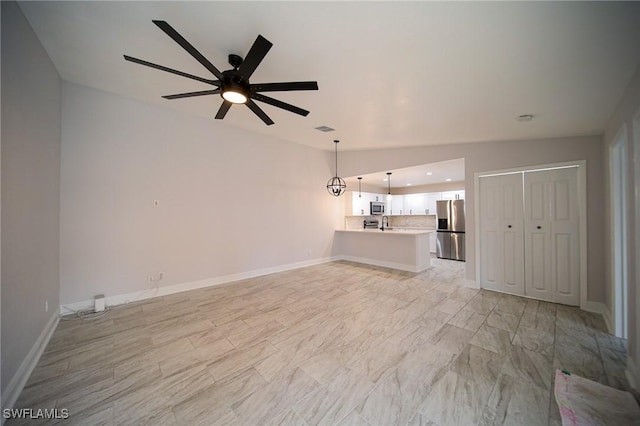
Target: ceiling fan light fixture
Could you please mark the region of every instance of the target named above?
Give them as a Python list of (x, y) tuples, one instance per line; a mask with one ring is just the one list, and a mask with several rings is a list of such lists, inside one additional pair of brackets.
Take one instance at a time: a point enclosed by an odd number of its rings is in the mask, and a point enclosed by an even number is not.
[(242, 104), (246, 103), (247, 99), (247, 98), (244, 94), (231, 90), (229, 90), (222, 93), (222, 97), (226, 100), (232, 103), (237, 104)]
[(244, 87), (240, 84), (231, 81), (224, 84), (221, 92), (221, 96), (227, 101), (236, 104), (242, 104), (246, 103), (249, 97), (249, 91)]

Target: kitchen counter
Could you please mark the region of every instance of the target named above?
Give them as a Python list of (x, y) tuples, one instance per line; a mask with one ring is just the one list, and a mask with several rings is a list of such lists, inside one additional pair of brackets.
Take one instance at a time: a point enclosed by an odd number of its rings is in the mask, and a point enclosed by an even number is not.
[(436, 230), (424, 229), (395, 228), (383, 231), (376, 229), (356, 229), (336, 230), (334, 240), (335, 252), (343, 259), (373, 265), (413, 272), (420, 272), (430, 267), (430, 245), (429, 236)]
[(379, 229), (354, 229), (340, 230), (336, 230), (336, 232), (343, 232), (370, 233), (391, 234), (412, 235), (435, 232), (435, 230), (422, 229), (412, 228), (385, 228), (385, 230), (383, 231)]
[[(434, 217), (437, 215), (434, 213), (432, 214), (416, 214), (412, 215), (406, 214), (407, 215), (401, 214), (385, 214), (385, 217), (414, 217), (423, 216), (421, 217), (427, 216)], [(350, 215), (345, 215), (345, 217), (360, 217), (358, 218), (366, 217), (370, 217), (373, 215), (367, 214), (352, 215), (354, 214)]]

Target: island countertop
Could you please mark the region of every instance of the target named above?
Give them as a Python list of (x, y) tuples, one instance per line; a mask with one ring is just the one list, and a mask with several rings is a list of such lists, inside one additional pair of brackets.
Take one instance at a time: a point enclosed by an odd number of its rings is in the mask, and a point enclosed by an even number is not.
[(405, 228), (385, 228), (385, 230), (383, 231), (379, 229), (348, 229), (336, 230), (336, 232), (344, 232), (367, 233), (373, 233), (399, 235), (409, 235), (428, 234), (436, 231), (433, 229), (427, 229)]

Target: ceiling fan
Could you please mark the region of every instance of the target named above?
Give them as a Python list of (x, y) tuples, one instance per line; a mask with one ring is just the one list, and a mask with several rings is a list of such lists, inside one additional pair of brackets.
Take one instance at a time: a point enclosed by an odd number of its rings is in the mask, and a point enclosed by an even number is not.
[(270, 125), (275, 124), (269, 117), (253, 100), (259, 101), (304, 116), (308, 115), (309, 111), (264, 95), (260, 92), (286, 91), (318, 90), (317, 81), (268, 83), (251, 84), (249, 80), (251, 76), (272, 46), (270, 42), (259, 34), (258, 36), (244, 59), (238, 55), (230, 54), (228, 58), (233, 69), (221, 72), (193, 46), (165, 21), (153, 20), (155, 24), (199, 62), (217, 78), (217, 80), (203, 78), (126, 55), (123, 56), (125, 60), (216, 86), (216, 89), (161, 96), (166, 99), (177, 99), (218, 94), (224, 99), (216, 115), (215, 119), (223, 119), (230, 108), (232, 104), (244, 104), (256, 114), (265, 124)]

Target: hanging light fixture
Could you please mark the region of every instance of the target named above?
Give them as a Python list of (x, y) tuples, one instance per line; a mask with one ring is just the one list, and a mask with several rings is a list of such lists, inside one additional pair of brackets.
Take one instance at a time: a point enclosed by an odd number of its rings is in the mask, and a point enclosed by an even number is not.
[(346, 183), (342, 178), (338, 177), (337, 164), (337, 145), (339, 142), (338, 140), (334, 140), (335, 146), (335, 160), (336, 166), (335, 168), (336, 172), (335, 176), (330, 179), (329, 180), (326, 186), (329, 193), (334, 196), (338, 197), (344, 193), (346, 188)]
[(386, 175), (387, 173), (388, 191), (387, 199), (389, 202), (392, 198), (392, 196), (390, 192), (390, 181), (392, 172), (387, 172)]
[(357, 178), (359, 182), (359, 198), (361, 198), (361, 185), (362, 177), (359, 177)]

